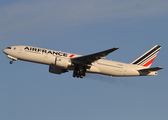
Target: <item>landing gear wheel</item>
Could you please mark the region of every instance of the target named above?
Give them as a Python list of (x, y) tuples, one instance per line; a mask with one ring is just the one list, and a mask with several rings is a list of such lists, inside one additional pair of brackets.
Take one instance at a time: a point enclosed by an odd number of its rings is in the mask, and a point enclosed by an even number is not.
[(12, 61), (8, 62), (11, 64), (14, 62)]
[(81, 75), (80, 78), (81, 78), (85, 77)]
[(86, 69), (80, 66), (78, 66), (74, 69), (73, 76), (74, 77), (80, 78), (78, 77), (83, 78), (85, 75)]

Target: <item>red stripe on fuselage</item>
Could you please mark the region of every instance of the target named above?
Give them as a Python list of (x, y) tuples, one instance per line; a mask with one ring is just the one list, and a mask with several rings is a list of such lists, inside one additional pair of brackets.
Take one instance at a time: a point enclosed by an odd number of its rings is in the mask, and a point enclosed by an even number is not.
[(154, 58), (150, 60), (150, 61), (143, 65), (145, 67), (150, 66), (148, 65), (152, 64), (153, 60), (154, 62), (155, 56)]

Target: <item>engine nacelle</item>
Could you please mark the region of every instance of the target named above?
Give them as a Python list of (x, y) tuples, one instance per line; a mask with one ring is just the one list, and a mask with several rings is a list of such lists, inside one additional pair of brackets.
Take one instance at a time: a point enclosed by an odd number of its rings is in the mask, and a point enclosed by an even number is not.
[(50, 65), (49, 67), (49, 71), (50, 73), (59, 74), (63, 73), (68, 72), (67, 70), (59, 68), (55, 66)]
[(70, 59), (69, 59), (62, 57), (56, 57), (55, 62), (55, 66), (57, 66), (57, 67), (65, 69), (69, 67), (67, 66), (70, 66), (72, 64)]

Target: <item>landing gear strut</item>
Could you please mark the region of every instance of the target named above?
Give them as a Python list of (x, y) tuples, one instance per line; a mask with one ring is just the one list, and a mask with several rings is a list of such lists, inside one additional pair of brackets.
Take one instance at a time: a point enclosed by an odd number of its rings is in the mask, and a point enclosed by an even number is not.
[(14, 60), (13, 60), (8, 63), (12, 64)]
[(86, 69), (82, 66), (78, 66), (76, 67), (75, 68), (73, 73), (73, 77), (75, 77), (80, 78), (78, 77), (83, 78), (85, 75)]

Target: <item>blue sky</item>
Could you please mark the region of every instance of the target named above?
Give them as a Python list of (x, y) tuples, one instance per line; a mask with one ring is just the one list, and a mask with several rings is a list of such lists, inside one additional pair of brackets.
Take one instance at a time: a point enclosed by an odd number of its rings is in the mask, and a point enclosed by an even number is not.
[(159, 120), (168, 120), (168, 97), (167, 62), (168, 58), (167, 54), (168, 36), (168, 1), (164, 0), (114, 0), (87, 0), (83, 1), (71, 0), (72, 1), (64, 0), (60, 1), (54, 0), (33, 0), (25, 1), (17, 0), (11, 1), (0, 1), (0, 44), (1, 51), (8, 46), (15, 45), (29, 45), (34, 46), (67, 52), (85, 55), (108, 49), (114, 47), (119, 47), (120, 49), (108, 55), (107, 59), (129, 63), (131, 62), (156, 44), (163, 46), (151, 67), (160, 66), (164, 67), (157, 76), (139, 77), (109, 77), (100, 75), (88, 74), (82, 79), (72, 78), (72, 71), (61, 75), (50, 74), (48, 71), (49, 66), (20, 61), (16, 61), (12, 65), (8, 64), (10, 60), (1, 52), (0, 56), (1, 60), (0, 94), (0, 119), (5, 120), (44, 120), (48, 119), (53, 120), (57, 119), (62, 120), (94, 120), (92, 119), (100, 120), (104, 119), (109, 120), (113, 119), (118, 120), (128, 119), (131, 120)]

